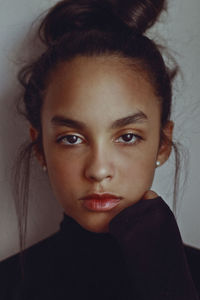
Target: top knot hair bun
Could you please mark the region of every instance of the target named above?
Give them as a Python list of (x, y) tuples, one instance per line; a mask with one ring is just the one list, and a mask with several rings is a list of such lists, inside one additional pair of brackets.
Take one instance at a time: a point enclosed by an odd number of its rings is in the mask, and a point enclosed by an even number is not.
[(64, 35), (73, 31), (86, 31), (97, 30), (106, 32), (109, 31), (116, 31), (130, 30), (135, 34), (139, 34), (141, 35), (155, 23), (163, 9), (166, 7), (166, 0), (65, 0), (59, 2), (50, 10), (44, 19), (40, 27), (40, 36), (44, 43), (48, 45), (56, 42), (61, 39)]
[(116, 13), (123, 21), (126, 24), (137, 34), (144, 34), (157, 20), (163, 10), (166, 9), (166, 0), (117, 0), (119, 1), (112, 0), (113, 4), (117, 4), (115, 9)]

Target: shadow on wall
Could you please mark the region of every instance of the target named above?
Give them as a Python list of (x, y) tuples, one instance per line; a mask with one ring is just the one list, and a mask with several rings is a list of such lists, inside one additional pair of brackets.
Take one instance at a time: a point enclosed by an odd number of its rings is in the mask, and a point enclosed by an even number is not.
[[(0, 129), (0, 166), (0, 192), (1, 196), (0, 207), (0, 237), (1, 243), (0, 256), (0, 260), (13, 254), (18, 252), (18, 236), (17, 221), (15, 209), (14, 198), (12, 194), (11, 177), (14, 162), (20, 145), (29, 139), (29, 125), (25, 119), (17, 114), (16, 104), (22, 93), (22, 89), (17, 80), (17, 74), (21, 67), (33, 57), (37, 56), (42, 50), (41, 45), (38, 44), (34, 37), (34, 29), (31, 34), (29, 33), (17, 39), (17, 43), (13, 41), (9, 43), (0, 49), (0, 91), (0, 103), (1, 107), (0, 112), (0, 118), (1, 122)], [(36, 160), (33, 160), (31, 168), (32, 172), (30, 188), (29, 211), (28, 223), (27, 246), (28, 246), (44, 238), (58, 229), (58, 225), (62, 217), (60, 207), (53, 196), (48, 182), (47, 175), (43, 173)]]

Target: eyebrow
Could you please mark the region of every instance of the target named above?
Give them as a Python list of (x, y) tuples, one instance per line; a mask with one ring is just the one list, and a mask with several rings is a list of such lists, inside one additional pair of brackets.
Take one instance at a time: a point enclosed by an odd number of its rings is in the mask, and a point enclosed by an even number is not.
[[(138, 112), (128, 116), (124, 117), (120, 119), (116, 120), (111, 124), (110, 129), (115, 129), (123, 127), (128, 125), (137, 123), (146, 122), (148, 119), (146, 115), (142, 111), (138, 111)], [(56, 115), (58, 116), (54, 116), (51, 120), (51, 123), (54, 125), (60, 126), (64, 126), (80, 130), (83, 130), (87, 128), (86, 124), (80, 121), (75, 120), (64, 117), (60, 115)]]
[(114, 129), (129, 125), (129, 124), (133, 124), (147, 121), (148, 120), (147, 115), (140, 111), (136, 113), (126, 117), (119, 119), (115, 121), (114, 122), (111, 126), (111, 129)]

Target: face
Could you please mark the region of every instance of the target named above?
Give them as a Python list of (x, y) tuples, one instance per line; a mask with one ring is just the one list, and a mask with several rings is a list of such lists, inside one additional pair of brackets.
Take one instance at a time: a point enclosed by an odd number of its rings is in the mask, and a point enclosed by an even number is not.
[[(160, 105), (153, 88), (141, 71), (134, 70), (112, 57), (77, 57), (71, 61), (60, 64), (50, 76), (42, 110), (43, 152), (43, 159), (46, 163), (50, 182), (55, 195), (67, 214), (77, 221), (85, 229), (96, 232), (107, 232), (110, 220), (125, 208), (139, 201), (152, 184), (157, 159), (164, 163), (165, 157), (159, 148), (160, 136)], [(103, 199), (97, 199), (98, 195), (91, 195), (95, 194), (105, 195)]]

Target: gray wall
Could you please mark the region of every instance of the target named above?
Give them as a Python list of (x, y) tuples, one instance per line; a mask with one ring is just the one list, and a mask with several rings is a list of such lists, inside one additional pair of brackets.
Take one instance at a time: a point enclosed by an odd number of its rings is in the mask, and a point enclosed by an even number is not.
[[(175, 130), (175, 136), (188, 150), (190, 158), (187, 170), (183, 164), (182, 175), (186, 172), (188, 177), (186, 185), (184, 183), (183, 198), (179, 200), (177, 219), (184, 243), (200, 248), (200, 196), (200, 161), (199, 157), (200, 147), (200, 61), (199, 57), (200, 51), (200, 0), (171, 0), (168, 14), (163, 14), (160, 22), (149, 34), (173, 50), (173, 54), (180, 65), (184, 79), (179, 76), (176, 81), (174, 87), (175, 103), (172, 116), (176, 123)], [(30, 37), (30, 26), (37, 16), (56, 1), (50, 0), (0, 0), (0, 146), (0, 255), (0, 260), (18, 252), (18, 231), (14, 203), (11, 192), (10, 175), (15, 154), (19, 144), (28, 138), (28, 126), (16, 114), (14, 106), (20, 90), (16, 78), (16, 74), (21, 64), (30, 54), (37, 52), (37, 46)], [(26, 244), (30, 245), (44, 238), (57, 230), (62, 216), (62, 211), (51, 193), (47, 179), (35, 162), (33, 165), (33, 174), (29, 215), (28, 240)], [(172, 207), (173, 171), (174, 160), (172, 155), (170, 159), (165, 165), (158, 169), (153, 188), (162, 195), (168, 204)], [(183, 184), (183, 175), (181, 179)]]

